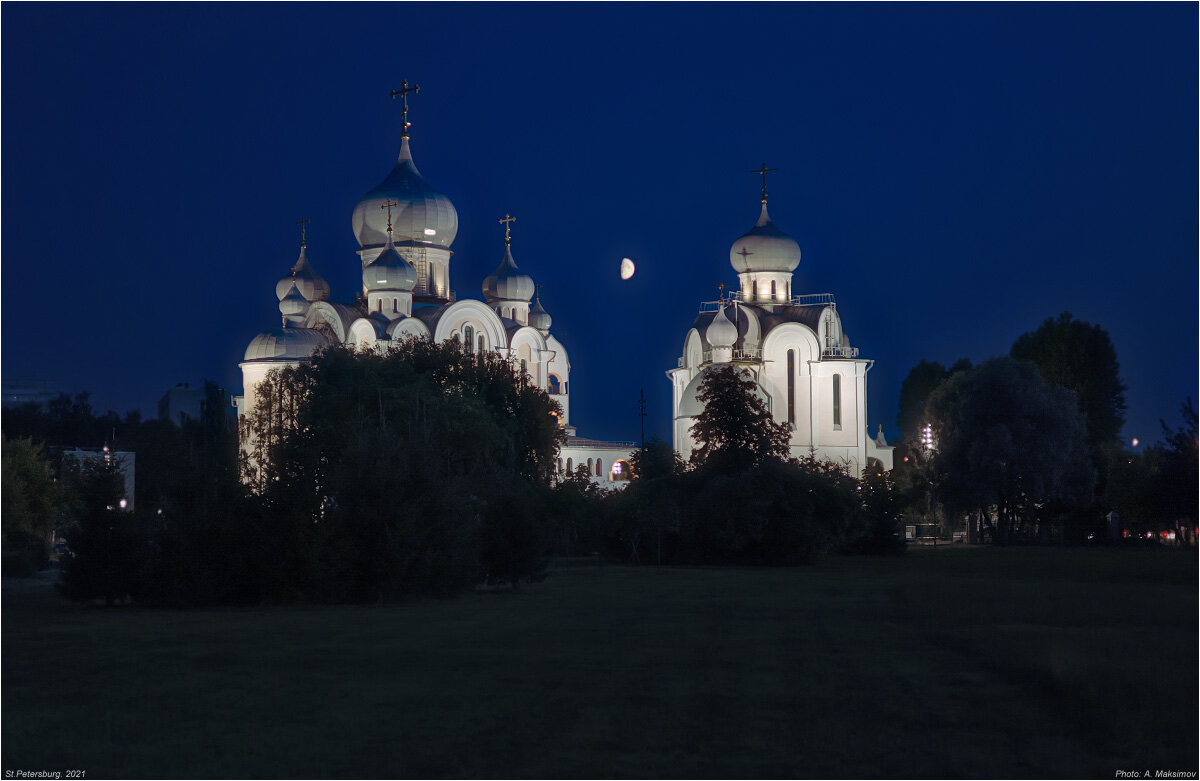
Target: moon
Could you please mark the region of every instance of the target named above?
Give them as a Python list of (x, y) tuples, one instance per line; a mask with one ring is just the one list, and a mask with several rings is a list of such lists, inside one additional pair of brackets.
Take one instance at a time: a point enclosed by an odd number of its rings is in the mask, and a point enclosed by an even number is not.
[(623, 280), (628, 280), (635, 274), (635, 265), (630, 258), (623, 258), (620, 265), (620, 275)]

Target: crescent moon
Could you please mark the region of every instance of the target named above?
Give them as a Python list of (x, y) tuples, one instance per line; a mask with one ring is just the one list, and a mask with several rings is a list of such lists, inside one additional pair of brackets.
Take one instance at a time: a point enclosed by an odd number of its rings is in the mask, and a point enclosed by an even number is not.
[(635, 274), (635, 265), (631, 259), (627, 258), (623, 258), (620, 265), (620, 275), (623, 280), (628, 280)]

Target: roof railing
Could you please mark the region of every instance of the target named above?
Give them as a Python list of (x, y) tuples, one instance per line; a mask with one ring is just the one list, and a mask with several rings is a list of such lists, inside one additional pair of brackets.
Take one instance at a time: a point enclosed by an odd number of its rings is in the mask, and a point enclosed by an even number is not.
[(735, 303), (768, 306), (795, 306), (799, 307), (822, 306), (836, 306), (835, 296), (830, 293), (809, 294), (793, 296), (789, 299), (773, 298), (767, 296), (751, 299), (739, 291), (730, 291), (717, 300), (713, 301), (701, 302), (699, 313), (715, 312), (723, 305), (728, 307)]

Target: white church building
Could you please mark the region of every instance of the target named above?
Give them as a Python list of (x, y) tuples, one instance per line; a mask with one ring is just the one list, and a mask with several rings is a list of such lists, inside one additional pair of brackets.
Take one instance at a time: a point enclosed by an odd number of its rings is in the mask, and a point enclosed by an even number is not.
[(795, 295), (791, 284), (802, 254), (796, 241), (778, 228), (768, 216), (764, 166), (760, 217), (753, 227), (733, 243), (728, 257), (739, 279), (739, 291), (722, 292), (718, 300), (702, 303), (698, 315), (686, 335), (677, 366), (666, 373), (673, 386), (673, 441), (676, 451), (687, 461), (697, 446), (690, 429), (703, 408), (696, 396), (707, 373), (715, 367), (731, 363), (752, 377), (775, 420), (791, 427), (790, 453), (795, 457), (811, 456), (844, 465), (857, 478), (869, 466), (892, 470), (892, 449), (885, 441), (881, 427), (874, 438), (867, 431), (867, 375), (874, 362), (860, 357), (845, 332), (832, 294)]
[(586, 466), (593, 481), (605, 486), (628, 481), (633, 443), (613, 443), (578, 437), (570, 421), (571, 367), (566, 349), (551, 332), (552, 319), (541, 303), (534, 280), (517, 266), (511, 250), (511, 217), (505, 216), (504, 254), (497, 268), (482, 283), (483, 300), (459, 299), (450, 286), (451, 247), (458, 231), (458, 213), (449, 198), (430, 185), (416, 168), (411, 151), (407, 117), (407, 93), (417, 91), (406, 84), (392, 95), (405, 98), (401, 147), (395, 165), (384, 179), (360, 199), (352, 213), (352, 227), (360, 248), (357, 252), (362, 270), (361, 296), (353, 303), (331, 303), (329, 285), (310, 265), (302, 231), (298, 261), (276, 286), (282, 324), (253, 338), (240, 365), (244, 394), (233, 399), (239, 422), (256, 407), (255, 387), (273, 370), (301, 364), (322, 347), (337, 344), (383, 351), (406, 338), (430, 339), (437, 342), (458, 338), (469, 350), (492, 351), (514, 362), (534, 385), (544, 388), (562, 409), (559, 423), (568, 437), (559, 454), (559, 474)]

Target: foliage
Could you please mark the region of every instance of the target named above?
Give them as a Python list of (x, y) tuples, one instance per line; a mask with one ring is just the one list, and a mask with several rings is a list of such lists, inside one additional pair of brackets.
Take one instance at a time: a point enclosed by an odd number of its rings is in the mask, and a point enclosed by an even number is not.
[(70, 466), (64, 468), (64, 479), (73, 498), (73, 520), (65, 532), (73, 553), (62, 561), (61, 591), (69, 598), (78, 601), (102, 599), (109, 605), (139, 593), (138, 579), (147, 551), (147, 537), (136, 515), (120, 509), (118, 503), (124, 492), (124, 479), (116, 463), (107, 459), (71, 461)]
[(901, 384), (897, 422), (902, 437), (906, 442), (915, 443), (919, 441), (922, 430), (929, 421), (926, 406), (929, 396), (951, 375), (971, 368), (970, 362), (966, 358), (958, 360), (948, 371), (939, 362), (922, 360), (912, 369)]
[(935, 461), (942, 497), (951, 510), (980, 512), (996, 543), (1014, 541), (1020, 533), (1030, 533), (1041, 520), (1040, 511), (1045, 503), (1054, 500), (1071, 504), (1085, 504), (1090, 498), (1095, 476), (1087, 456), (1086, 423), (1069, 391), (1047, 385), (1033, 364), (1009, 358), (997, 358), (951, 378), (930, 397), (928, 405), (938, 452)]
[(693, 464), (699, 467), (712, 460), (712, 467), (723, 469), (739, 469), (759, 464), (766, 460), (787, 458), (790, 433), (788, 425), (774, 421), (753, 377), (731, 365), (722, 365), (708, 369), (696, 396), (704, 408), (696, 418), (690, 431), (699, 444), (692, 457)]
[(513, 583), (541, 570), (541, 558), (553, 543), (547, 530), (543, 504), (561, 435), (553, 415), (558, 405), (493, 352), (475, 355), (459, 344), (410, 340), (385, 354), (331, 348), (300, 367), (271, 374), (257, 389), (261, 403), (250, 419), (248, 432), (256, 443), (246, 468), (276, 529), (297, 545), (295, 590), (325, 601), (359, 601), (412, 593), (448, 594), (487, 577)]
[(0, 435), (0, 466), (2, 470), (2, 485), (0, 491), (0, 520), (2, 524), (4, 563), (5, 574), (9, 576), (22, 576), (29, 575), (48, 564), (51, 533), (56, 527), (62, 501), (62, 495), (42, 446), (33, 442), (31, 438), (9, 439)]
[(1086, 420), (1089, 446), (1094, 454), (1113, 447), (1118, 441), (1126, 407), (1124, 396), (1125, 387), (1120, 378), (1116, 351), (1107, 332), (1099, 326), (1077, 320), (1067, 311), (1054, 318), (1049, 318), (1035, 331), (1023, 334), (1013, 343), (1010, 353), (1012, 358), (1030, 361), (1037, 365), (1044, 379), (1051, 384), (1074, 391), (1079, 408)]
[(1177, 523), (1185, 521), (1194, 528), (1197, 523), (1197, 512), (1200, 505), (1197, 477), (1200, 472), (1200, 459), (1198, 455), (1198, 429), (1197, 410), (1189, 397), (1182, 405), (1180, 410), (1183, 424), (1179, 429), (1171, 429), (1164, 420), (1162, 426), (1165, 438), (1161, 456), (1161, 465), (1155, 480), (1155, 508), (1160, 520)]

